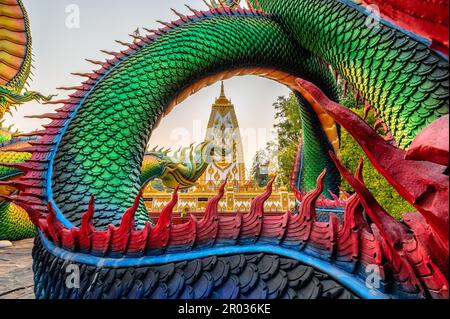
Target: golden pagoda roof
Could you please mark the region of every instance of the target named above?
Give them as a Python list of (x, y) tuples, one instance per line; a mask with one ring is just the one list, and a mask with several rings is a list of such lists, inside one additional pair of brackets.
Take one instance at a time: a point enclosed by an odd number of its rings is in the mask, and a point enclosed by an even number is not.
[(220, 96), (218, 97), (213, 105), (213, 107), (228, 108), (234, 108), (234, 106), (231, 102), (231, 100), (226, 97), (225, 92), (224, 82), (222, 81), (221, 85), (221, 89)]

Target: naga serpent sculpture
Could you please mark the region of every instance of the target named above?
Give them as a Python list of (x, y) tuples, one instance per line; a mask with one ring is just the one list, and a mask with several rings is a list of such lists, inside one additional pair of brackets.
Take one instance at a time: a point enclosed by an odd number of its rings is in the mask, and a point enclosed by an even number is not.
[[(33, 253), (36, 298), (43, 298), (367, 298), (448, 298), (449, 257), (448, 208), (448, 99), (448, 43), (442, 43), (431, 28), (408, 29), (412, 20), (404, 20), (401, 27), (389, 20), (391, 11), (379, 4), (384, 18), (375, 25), (367, 25), (370, 10), (346, 0), (248, 0), (249, 9), (242, 8), (239, 1), (212, 1), (208, 11), (191, 10), (193, 15), (177, 14), (179, 19), (141, 37), (121, 52), (105, 52), (113, 56), (105, 62), (93, 61), (101, 67), (92, 73), (78, 74), (87, 78), (66, 100), (50, 102), (64, 104), (56, 113), (44, 115), (52, 120), (25, 151), (33, 155), (24, 163), (8, 165), (25, 173), (16, 179), (1, 183), (21, 191), (6, 197), (26, 210), (38, 230)], [(143, 203), (141, 168), (147, 143), (158, 122), (186, 97), (211, 84), (238, 75), (259, 75), (291, 87), (299, 98), (304, 135), (292, 181), (300, 204), (298, 211), (272, 216), (264, 215), (264, 203), (271, 194), (272, 181), (265, 192), (253, 200), (249, 213), (218, 216), (218, 204), (224, 194), (225, 182), (217, 195), (209, 201), (204, 217), (199, 220), (192, 216), (186, 224), (172, 225), (171, 214), (178, 197), (175, 191), (171, 202), (163, 209), (156, 225), (152, 225)], [(405, 214), (403, 222), (398, 222), (383, 209), (364, 185), (361, 164), (353, 176), (338, 160), (340, 126), (346, 129), (360, 144), (376, 168), (418, 212)], [(392, 138), (380, 136), (358, 116), (339, 104), (335, 81), (339, 76), (350, 84), (368, 111), (373, 110), (389, 131)], [(331, 213), (326, 222), (316, 221), (316, 209), (322, 202), (336, 200), (341, 174), (356, 192), (343, 203), (343, 220)], [(80, 287), (74, 288), (66, 285), (68, 265), (80, 266)], [(441, 10), (435, 1), (428, 1), (427, 15)], [(395, 8), (401, 12), (413, 13), (405, 0)], [(379, 281), (373, 285), (366, 283), (375, 272)]]
[[(52, 96), (46, 97), (37, 92), (31, 91), (21, 92), (26, 84), (31, 72), (32, 62), (30, 28), (26, 11), (21, 1), (9, 0), (0, 0), (0, 42), (2, 51), (0, 57), (0, 119), (2, 119), (5, 113), (11, 113), (9, 108), (34, 100), (42, 102), (49, 102)], [(181, 189), (192, 187), (197, 179), (204, 173), (208, 163), (205, 159), (213, 145), (209, 143), (202, 143), (195, 148), (191, 147), (189, 157), (180, 161), (168, 155), (168, 150), (158, 150), (154, 149), (146, 153), (142, 166), (142, 188), (156, 178), (162, 179), (164, 186), (175, 189), (177, 187)], [(0, 240), (17, 240), (34, 237), (36, 233), (35, 226), (28, 217), (27, 213), (23, 208), (4, 198), (17, 193), (18, 188), (8, 185), (2, 185), (0, 189)], [(28, 142), (38, 139), (33, 133), (27, 134), (12, 133), (9, 128), (0, 128), (0, 181), (9, 181), (23, 175), (23, 171), (14, 166), (20, 164), (31, 158), (31, 154), (25, 151), (32, 145)]]
[[(209, 163), (207, 160), (210, 156), (212, 161), (213, 159), (210, 152), (213, 146), (211, 143), (204, 142), (194, 148), (192, 145), (189, 152), (189, 158), (185, 158), (182, 153), (178, 153), (177, 158), (169, 155), (170, 150), (154, 149), (145, 153), (141, 170), (141, 188), (143, 189), (152, 181), (156, 179), (160, 179), (165, 187), (175, 189), (185, 189), (195, 186), (196, 181), (200, 178), (207, 168)], [(9, 200), (2, 200), (0, 203), (0, 240), (17, 240), (34, 237), (36, 234), (36, 230), (26, 211)], [(30, 146), (31, 137), (25, 138), (10, 138), (0, 151), (0, 159), (4, 160), (0, 164), (0, 181), (12, 181), (24, 173), (17, 167), (31, 157), (31, 154), (23, 150)], [(3, 184), (0, 194), (4, 197), (17, 193), (17, 188)], [(2, 131), (6, 134), (13, 136), (13, 133)], [(182, 152), (186, 152), (185, 148)]]
[[(32, 63), (30, 28), (28, 18), (23, 4), (19, 1), (1, 0), (0, 5), (0, 121), (6, 113), (12, 113), (10, 108), (34, 100), (42, 102), (49, 101), (51, 96), (47, 97), (37, 92), (24, 90), (31, 73)], [(0, 240), (16, 240), (34, 237), (36, 233), (35, 226), (31, 223), (25, 210), (11, 201), (0, 199)], [(31, 158), (31, 154), (15, 152), (19, 149), (29, 147), (28, 141), (35, 139), (35, 137), (18, 137), (8, 128), (3, 128), (3, 120), (0, 124), (0, 163), (20, 163)], [(0, 166), (0, 180), (3, 181), (12, 179), (24, 173), (14, 168), (4, 166)], [(8, 196), (17, 192), (16, 188), (8, 186), (0, 186), (0, 196)]]

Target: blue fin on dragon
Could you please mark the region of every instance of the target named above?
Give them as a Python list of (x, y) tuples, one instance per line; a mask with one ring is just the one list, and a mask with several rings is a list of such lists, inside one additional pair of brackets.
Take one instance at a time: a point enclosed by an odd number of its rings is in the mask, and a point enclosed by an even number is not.
[[(449, 267), (448, 178), (448, 45), (426, 22), (414, 29), (409, 22), (410, 0), (396, 6), (397, 14), (377, 1), (383, 15), (376, 25), (369, 23), (372, 13), (367, 6), (376, 1), (365, 1), (361, 4), (346, 0), (247, 0), (245, 9), (239, 1), (211, 1), (206, 11), (189, 8), (190, 14), (175, 12), (177, 19), (127, 44), (123, 52), (108, 52), (112, 57), (104, 62), (91, 61), (99, 66), (94, 72), (79, 74), (86, 79), (66, 100), (49, 102), (63, 105), (54, 113), (41, 115), (52, 120), (24, 152), (32, 155), (22, 163), (10, 163), (7, 167), (23, 171), (18, 177), (0, 184), (18, 190), (3, 197), (27, 211), (38, 232), (33, 251), (36, 298), (261, 299), (290, 298), (448, 298)], [(191, 166), (172, 162), (165, 154), (155, 154), (146, 163), (145, 150), (154, 128), (176, 105), (202, 88), (224, 79), (240, 75), (255, 75), (274, 80), (291, 88), (297, 95), (305, 133), (292, 179), (299, 206), (297, 210), (273, 215), (264, 214), (264, 204), (271, 195), (273, 180), (264, 193), (254, 199), (249, 212), (220, 216), (218, 206), (225, 192), (225, 181), (217, 195), (209, 201), (204, 216), (199, 219), (193, 216), (184, 224), (172, 224), (172, 211), (178, 199), (178, 188), (188, 187), (202, 172), (202, 165)], [(361, 146), (374, 166), (417, 211), (405, 215), (401, 223), (384, 210), (365, 186), (361, 166), (352, 174), (339, 161), (340, 127), (347, 130)], [(367, 108), (373, 110), (389, 131), (395, 143), (389, 142), (350, 110), (340, 105), (336, 81), (344, 78)], [(174, 191), (172, 201), (164, 208), (156, 224), (149, 219), (142, 197), (142, 185), (160, 175)], [(317, 210), (323, 201), (338, 201), (329, 194), (338, 194), (342, 176), (356, 192), (339, 203), (344, 213), (343, 219), (330, 212), (326, 221), (317, 221)], [(80, 288), (65, 286), (67, 265), (78, 265), (81, 272)], [(442, 14), (442, 8), (433, 1), (415, 1), (427, 5), (427, 15)], [(375, 271), (379, 278), (379, 285), (368, 285), (368, 277)], [(144, 168), (153, 161), (163, 162), (164, 167)]]

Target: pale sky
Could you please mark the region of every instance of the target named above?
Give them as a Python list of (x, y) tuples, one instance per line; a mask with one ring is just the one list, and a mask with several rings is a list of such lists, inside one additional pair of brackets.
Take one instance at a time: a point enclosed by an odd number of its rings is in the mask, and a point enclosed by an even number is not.
[[(34, 64), (35, 68), (30, 88), (45, 94), (59, 93), (57, 99), (65, 97), (65, 92), (56, 90), (57, 87), (79, 85), (82, 79), (69, 73), (74, 72), (85, 72), (97, 68), (84, 60), (86, 58), (102, 60), (107, 57), (99, 49), (110, 50), (124, 49), (113, 40), (130, 41), (129, 34), (138, 27), (152, 29), (160, 26), (154, 20), (170, 21), (177, 18), (169, 8), (174, 8), (183, 13), (188, 13), (185, 3), (197, 9), (206, 8), (201, 0), (73, 0), (22, 0), (29, 14), (33, 39)], [(225, 82), (227, 96), (231, 98), (235, 106), (243, 137), (245, 158), (248, 168), (256, 151), (264, 147), (268, 139), (273, 138), (270, 131), (274, 123), (274, 110), (272, 105), (278, 96), (289, 94), (289, 89), (272, 81), (255, 77), (237, 77)], [(160, 126), (153, 134), (150, 142), (151, 146), (169, 147), (176, 149), (181, 145), (186, 146), (193, 142), (200, 142), (204, 137), (211, 105), (219, 94), (220, 84), (219, 83), (204, 89), (181, 104), (163, 120)], [(31, 102), (13, 112), (13, 117), (6, 115), (5, 125), (14, 124), (14, 128), (27, 132), (38, 129), (48, 121), (24, 118), (28, 115), (52, 112), (55, 107)], [(67, 27), (67, 17), (73, 10), (75, 4), (80, 12), (80, 21), (79, 28)]]

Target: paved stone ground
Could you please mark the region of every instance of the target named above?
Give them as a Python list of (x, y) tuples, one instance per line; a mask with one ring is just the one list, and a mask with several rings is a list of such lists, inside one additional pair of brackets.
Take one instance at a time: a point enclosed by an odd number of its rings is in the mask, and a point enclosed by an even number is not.
[(0, 249), (0, 299), (34, 299), (32, 263), (31, 252), (33, 244), (33, 238), (25, 240), (14, 242), (12, 247), (4, 248)]

